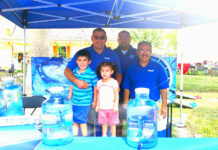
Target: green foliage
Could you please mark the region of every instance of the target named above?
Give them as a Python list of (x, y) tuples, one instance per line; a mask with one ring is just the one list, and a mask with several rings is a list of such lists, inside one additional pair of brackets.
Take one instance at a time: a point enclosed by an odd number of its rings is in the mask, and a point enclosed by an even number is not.
[[(183, 91), (190, 92), (218, 92), (218, 77), (207, 76), (203, 76), (203, 72), (198, 73), (202, 75), (199, 76), (195, 75), (184, 75), (183, 78)], [(181, 79), (180, 78), (180, 74), (177, 74), (177, 91), (179, 91), (180, 87), (180, 83)]]
[(131, 31), (131, 36), (133, 43), (137, 43), (144, 40), (149, 41), (153, 44), (153, 47), (160, 48), (164, 47), (163, 46), (163, 30), (157, 29), (159, 30), (149, 29), (136, 29), (138, 30)]
[(15, 70), (14, 75), (16, 75), (18, 73), (23, 73), (23, 69), (19, 69), (21, 70)]
[[(138, 30), (134, 30), (130, 31), (131, 36), (133, 44), (138, 44), (139, 42), (144, 40), (149, 41), (152, 43), (152, 46), (161, 50), (177, 51), (177, 30), (171, 30), (153, 29), (136, 29)], [(172, 54), (171, 53), (167, 53), (167, 55), (172, 56)]]
[(173, 31), (167, 33), (164, 37), (168, 42), (167, 43), (167, 49), (175, 51), (177, 50), (177, 30), (173, 30)]
[(66, 57), (66, 52), (64, 50), (63, 46), (58, 46), (59, 57)]

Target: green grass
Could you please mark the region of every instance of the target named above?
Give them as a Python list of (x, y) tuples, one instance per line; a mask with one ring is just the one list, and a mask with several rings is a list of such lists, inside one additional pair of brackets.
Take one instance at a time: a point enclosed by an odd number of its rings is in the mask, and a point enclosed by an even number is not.
[[(181, 112), (188, 115), (186, 122), (187, 126), (186, 127), (189, 131), (191, 136), (199, 135), (203, 137), (218, 137), (218, 93), (195, 93), (185, 92), (185, 94), (194, 95), (198, 95), (202, 97), (201, 99), (194, 100), (190, 100), (184, 99), (182, 100), (189, 102), (196, 102), (198, 107), (194, 109), (186, 108), (183, 107)], [(179, 106), (174, 104), (173, 107), (173, 117), (177, 117), (176, 118), (180, 117), (180, 110)]]
[[(197, 135), (195, 134), (200, 135), (203, 137), (217, 137), (218, 135), (218, 129), (217, 125), (218, 125), (217, 111), (215, 108), (208, 109), (207, 107), (200, 107), (199, 109), (195, 109), (192, 113), (187, 120), (187, 126), (192, 136)], [(198, 118), (200, 117), (201, 119)], [(199, 117), (196, 117), (197, 116)]]
[[(215, 77), (211, 76), (200, 76), (188, 75), (184, 75), (183, 78), (183, 91), (190, 92), (205, 92), (203, 93), (211, 92), (218, 93), (218, 76)], [(180, 74), (177, 74), (177, 83), (176, 87), (178, 92), (180, 88)]]
[[(193, 109), (187, 108), (182, 107), (182, 113), (187, 114), (188, 116), (186, 120), (186, 128), (189, 130), (190, 136), (195, 136), (197, 135), (203, 137), (218, 137), (218, 77), (206, 76), (205, 76), (184, 75), (184, 80), (183, 84), (184, 88), (183, 87), (184, 94), (192, 95), (193, 96), (197, 96), (197, 95), (201, 97), (201, 99), (193, 100), (183, 99), (183, 101), (190, 102), (194, 102), (197, 104), (197, 108)], [(173, 107), (173, 118), (176, 117), (180, 117), (180, 110), (179, 105), (174, 104)], [(179, 91), (180, 87), (180, 76), (178, 73), (177, 78), (177, 92)], [(173, 136), (176, 136), (176, 133), (173, 132)]]

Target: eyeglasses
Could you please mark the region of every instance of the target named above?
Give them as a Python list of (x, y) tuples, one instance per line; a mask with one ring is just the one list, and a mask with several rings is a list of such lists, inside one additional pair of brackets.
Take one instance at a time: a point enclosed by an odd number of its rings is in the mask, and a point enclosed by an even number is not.
[(105, 36), (95, 36), (93, 37), (97, 40), (100, 39), (101, 40), (105, 39)]
[(139, 54), (150, 53), (152, 51), (150, 49), (146, 50), (144, 50), (140, 49), (139, 51), (138, 49)]

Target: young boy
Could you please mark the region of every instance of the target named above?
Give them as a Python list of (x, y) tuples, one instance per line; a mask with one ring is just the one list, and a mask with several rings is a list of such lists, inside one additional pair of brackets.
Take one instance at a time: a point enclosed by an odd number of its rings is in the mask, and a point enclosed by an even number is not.
[(89, 84), (89, 87), (85, 89), (81, 89), (76, 86), (76, 84), (71, 85), (69, 95), (69, 99), (73, 100), (72, 101), (73, 106), (73, 122), (74, 120), (73, 128), (74, 136), (78, 136), (79, 127), (81, 128), (82, 136), (87, 136), (87, 126), (88, 114), (90, 107), (91, 103), (93, 107), (96, 107), (96, 98), (92, 95), (97, 95), (92, 93), (97, 91), (96, 90), (96, 86), (98, 79), (96, 74), (89, 66), (90, 62), (91, 64), (90, 55), (88, 51), (83, 49), (83, 50), (78, 51), (76, 58), (76, 62), (78, 66), (77, 68), (72, 71), (77, 79), (82, 80)]

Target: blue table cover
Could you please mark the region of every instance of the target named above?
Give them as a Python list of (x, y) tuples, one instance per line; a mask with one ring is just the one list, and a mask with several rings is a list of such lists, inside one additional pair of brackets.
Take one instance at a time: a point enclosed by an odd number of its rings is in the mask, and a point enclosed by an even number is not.
[[(138, 148), (129, 147), (126, 141), (126, 137), (74, 137), (73, 141), (67, 145), (59, 146), (47, 146), (41, 141), (42, 137), (40, 132), (36, 128), (32, 126), (16, 126), (12, 127), (0, 127), (0, 150), (57, 150), (70, 150), (68, 149), (75, 150), (134, 150)], [(158, 145), (150, 150), (218, 150), (218, 138), (158, 138)]]
[[(126, 137), (75, 137), (73, 141), (70, 143), (66, 145), (60, 146), (48, 146), (46, 145), (41, 142), (35, 149), (38, 150), (66, 150), (70, 149), (75, 150), (133, 150), (138, 149), (128, 146), (126, 142)], [(159, 138), (158, 141), (158, 145), (155, 147), (150, 149), (153, 150), (218, 150), (218, 138)]]
[(0, 127), (0, 150), (31, 150), (41, 141), (42, 137), (42, 133), (36, 128), (32, 125), (20, 125), (16, 126), (10, 126)]

